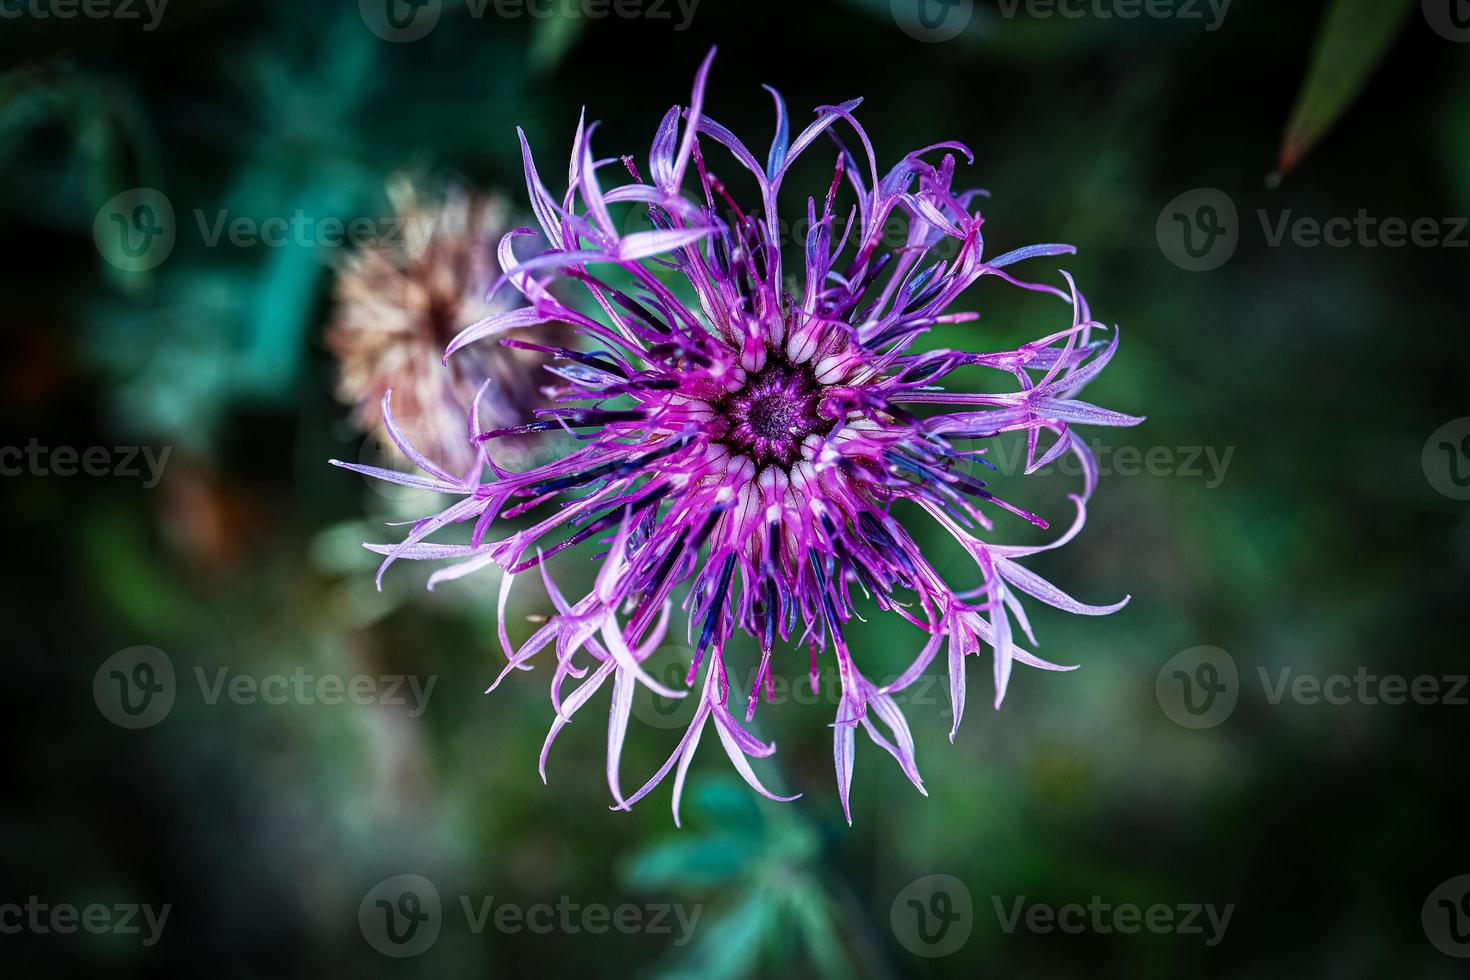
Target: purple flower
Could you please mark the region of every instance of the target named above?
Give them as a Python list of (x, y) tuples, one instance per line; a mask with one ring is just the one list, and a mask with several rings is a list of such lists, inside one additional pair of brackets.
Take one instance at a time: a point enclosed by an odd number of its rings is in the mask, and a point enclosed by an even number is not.
[[(833, 726), (835, 767), (847, 816), (857, 729), (891, 754), (921, 793), (914, 741), (895, 696), (917, 680), (945, 646), (955, 730), (965, 709), (967, 656), (990, 649), (998, 708), (1014, 664), (1064, 671), (1017, 644), (1016, 629), (1034, 646), (1021, 596), (1083, 615), (1105, 615), (1125, 605), (1083, 605), (1017, 562), (1068, 542), (1081, 530), (1098, 472), (1076, 424), (1133, 425), (1142, 420), (1076, 399), (1117, 350), (1066, 273), (1064, 288), (1021, 280), (1009, 270), (1023, 260), (1072, 253), (1068, 245), (1034, 245), (986, 259), (976, 192), (951, 189), (961, 144), (946, 141), (909, 154), (880, 174), (869, 137), (852, 115), (860, 100), (824, 107), (793, 139), (783, 99), (773, 89), (777, 129), (763, 165), (736, 136), (701, 111), (713, 50), (697, 74), (690, 107), (669, 109), (653, 140), (646, 176), (631, 157), (598, 161), (590, 146), (596, 124), (576, 129), (568, 189), (560, 201), (545, 188), (522, 133), (524, 167), (533, 209), (549, 247), (529, 258), (513, 254), (519, 228), (500, 242), (499, 261), (527, 306), (490, 316), (459, 333), (445, 355), (527, 325), (558, 322), (576, 326), (592, 350), (556, 349), (559, 403), (530, 424), (484, 432), (478, 440), (490, 480), (462, 479), (404, 444), (423, 477), (348, 467), (461, 498), (393, 545), (369, 545), (392, 561), (457, 559), (430, 579), (430, 585), (494, 564), (505, 570), (498, 599), (507, 676), (542, 655), (554, 660), (550, 697), (556, 713), (540, 764), (560, 730), (611, 680), (607, 776), (616, 809), (633, 806), (672, 772), (675, 821), (685, 777), (702, 736), (710, 729), (749, 785), (774, 800), (750, 764), (775, 752), (745, 727), (771, 689), (773, 656), (809, 657), (815, 687), (821, 662), (834, 663), (841, 691)], [(1024, 432), (1027, 475), (1070, 452), (1084, 474), (1070, 529), (1047, 545), (1024, 547), (986, 541), (995, 521), (1047, 523), (1001, 498), (978, 474), (994, 436)], [(912, 350), (931, 326), (972, 322), (979, 314), (951, 309), (963, 292), (983, 278), (1059, 298), (1071, 309), (1061, 330), (1011, 350)], [(643, 786), (625, 793), (618, 765), (638, 684), (666, 697), (696, 699), (692, 721), (670, 758)], [(911, 666), (881, 685), (863, 673), (864, 650), (847, 638), (859, 592), (924, 634)], [(834, 177), (806, 205), (800, 267), (788, 271), (776, 201), (794, 162), (826, 136), (837, 149)], [(927, 514), (974, 559), (976, 576), (959, 588), (942, 578), (894, 510), (900, 501), (906, 518)], [(506, 472), (495, 464), (494, 439), (557, 430), (576, 433), (582, 448), (530, 472)], [(537, 568), (558, 613), (513, 650), (503, 622), (515, 575)], [(693, 653), (683, 689), (666, 687), (642, 666), (664, 638), (677, 595), (682, 597)], [(591, 539), (603, 554), (593, 590), (569, 601), (546, 572), (546, 558)], [(715, 143), (749, 173), (760, 194), (742, 211), (705, 161)], [(751, 690), (738, 689), (725, 646), (737, 630), (753, 636), (761, 655)], [(993, 369), (1011, 391), (947, 390), (941, 383), (960, 367)], [(609, 209), (630, 204), (647, 212), (653, 229), (623, 234)], [(585, 286), (590, 313), (565, 304), (551, 283)], [(472, 524), (468, 543), (431, 543), (432, 535), (454, 524)], [(535, 523), (494, 540), (497, 522), (525, 514)], [(388, 393), (383, 402), (389, 432), (396, 433)]]

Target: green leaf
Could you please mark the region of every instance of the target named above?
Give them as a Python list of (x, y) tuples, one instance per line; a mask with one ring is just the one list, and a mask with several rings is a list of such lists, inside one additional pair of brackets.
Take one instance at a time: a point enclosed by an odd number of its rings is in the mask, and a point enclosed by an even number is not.
[(759, 890), (750, 894), (737, 906), (713, 916), (707, 925), (701, 924), (698, 931), (699, 937), (691, 949), (687, 960), (680, 966), (662, 973), (663, 980), (735, 980), (754, 975), (769, 929), (777, 924), (775, 916), (776, 909), (765, 891)]
[(535, 71), (545, 71), (555, 68), (562, 60), (584, 31), (586, 18), (563, 12), (537, 24), (528, 56), (529, 65)]
[(702, 888), (720, 884), (747, 872), (763, 853), (758, 842), (728, 834), (720, 834), (701, 838), (676, 840), (646, 848), (632, 860), (627, 869), (625, 879), (632, 888), (647, 890), (685, 887)]
[(1377, 65), (1382, 61), (1411, 9), (1418, 5), (1412, 0), (1334, 0), (1316, 42), (1311, 64), (1283, 139), (1277, 173), (1278, 177), (1294, 168), (1332, 127), (1360, 93)]
[(815, 879), (804, 876), (800, 885), (788, 895), (788, 902), (820, 976), (829, 980), (839, 980), (856, 975), (857, 971), (843, 947), (840, 934), (831, 916), (826, 897)]
[(763, 818), (755, 797), (743, 783), (727, 777), (705, 777), (693, 786), (691, 812), (702, 824), (719, 828), (726, 832), (751, 838), (759, 838), (763, 829)]

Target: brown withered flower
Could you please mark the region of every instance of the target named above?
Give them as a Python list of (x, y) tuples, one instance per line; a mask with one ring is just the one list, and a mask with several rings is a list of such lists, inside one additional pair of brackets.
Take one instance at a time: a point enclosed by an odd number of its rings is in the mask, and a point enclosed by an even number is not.
[[(476, 461), (469, 425), (470, 408), (480, 390), (479, 421), (483, 430), (529, 423), (534, 409), (547, 405), (539, 386), (552, 380), (541, 368), (548, 360), (538, 352), (495, 344), (478, 345), (442, 364), (445, 347), (462, 329), (500, 310), (484, 296), (501, 272), (495, 250), (506, 229), (507, 207), (501, 198), (452, 187), (431, 201), (408, 178), (395, 176), (387, 188), (397, 219), (382, 239), (352, 252), (339, 266), (334, 291), (334, 309), (324, 338), (339, 365), (337, 398), (353, 408), (353, 420), (363, 432), (377, 431), (385, 453), (398, 454), (382, 428), (383, 395), (391, 387), (394, 414), (429, 458), (455, 473), (465, 473)], [(559, 346), (566, 338), (565, 328), (544, 326), (515, 332), (520, 339)]]

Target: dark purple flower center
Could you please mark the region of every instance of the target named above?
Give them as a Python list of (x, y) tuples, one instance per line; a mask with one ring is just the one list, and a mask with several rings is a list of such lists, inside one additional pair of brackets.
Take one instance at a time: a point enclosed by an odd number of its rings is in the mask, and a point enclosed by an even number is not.
[(768, 439), (777, 440), (788, 436), (792, 421), (797, 409), (788, 398), (777, 394), (773, 394), (754, 399), (749, 410), (749, 423), (758, 435)]
[(716, 408), (730, 423), (722, 441), (734, 452), (750, 456), (757, 466), (773, 464), (788, 468), (799, 457), (801, 441), (822, 423), (817, 411), (820, 389), (807, 368), (771, 361), (760, 371), (750, 376), (743, 388), (722, 400)]

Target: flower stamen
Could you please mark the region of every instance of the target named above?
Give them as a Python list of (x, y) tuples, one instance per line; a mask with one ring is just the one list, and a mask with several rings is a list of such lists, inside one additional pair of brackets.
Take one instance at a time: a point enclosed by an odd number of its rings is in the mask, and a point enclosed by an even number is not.
[(772, 359), (762, 370), (749, 378), (744, 386), (716, 406), (716, 413), (728, 421), (728, 429), (723, 440), (732, 452), (748, 455), (758, 467), (774, 464), (788, 469), (798, 457), (802, 440), (816, 430), (822, 421), (817, 411), (821, 390), (806, 366), (791, 366)]

